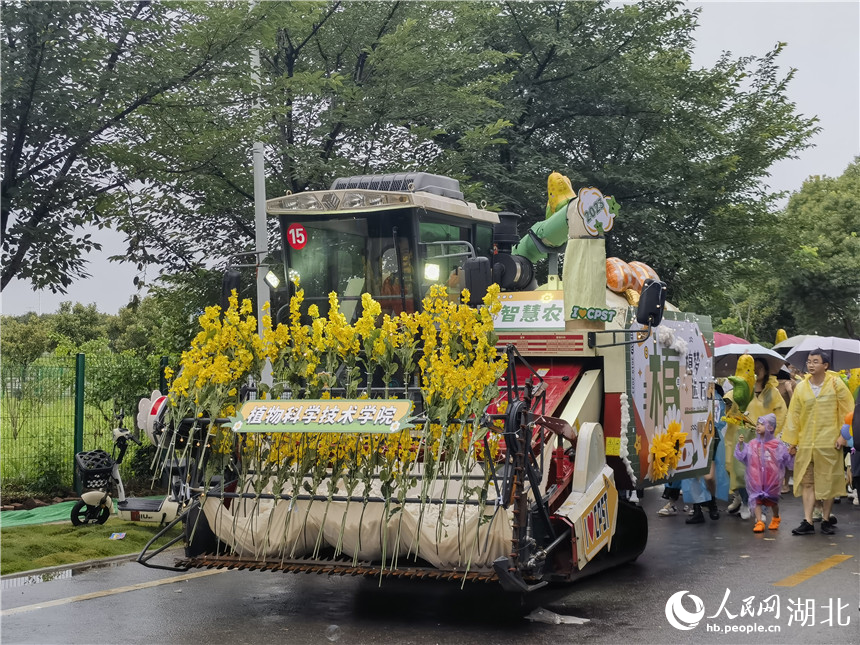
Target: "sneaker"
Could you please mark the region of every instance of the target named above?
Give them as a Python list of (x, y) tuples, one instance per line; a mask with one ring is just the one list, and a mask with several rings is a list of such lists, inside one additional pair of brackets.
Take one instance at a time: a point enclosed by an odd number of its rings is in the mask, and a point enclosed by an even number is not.
[(735, 514), (739, 512), (741, 505), (741, 500), (740, 496), (735, 494), (732, 501), (727, 508), (727, 512), (730, 514)]
[(833, 525), (830, 521), (824, 520), (821, 523), (820, 529), (823, 534), (832, 535), (835, 533), (835, 528), (834, 530)]
[(742, 520), (748, 520), (751, 515), (749, 508), (747, 504), (741, 504), (739, 513)]
[(792, 530), (792, 535), (806, 535), (815, 533), (815, 529), (813, 524), (811, 524), (804, 519), (801, 523), (797, 528)]
[(657, 511), (657, 514), (661, 516), (673, 516), (677, 514), (677, 509), (674, 503), (670, 501), (663, 507)]
[(813, 510), (813, 522), (818, 522), (822, 521), (823, 517), (823, 511), (821, 507), (816, 505)]
[(831, 514), (829, 518), (829, 523), (832, 525), (836, 525), (838, 522), (837, 518), (835, 515)]
[(860, 506), (860, 497), (858, 497), (858, 491), (854, 491), (853, 501), (853, 505), (856, 506)]
[(753, 528), (753, 532), (758, 533), (762, 533), (765, 529), (765, 525), (763, 521), (757, 521), (754, 526)]
[(788, 494), (791, 490), (790, 486), (787, 484), (783, 484), (781, 488), (781, 494)]
[(779, 526), (780, 526), (781, 518), (779, 517), (773, 517), (771, 520), (770, 524), (768, 525), (768, 529), (772, 531), (774, 530), (778, 530)]

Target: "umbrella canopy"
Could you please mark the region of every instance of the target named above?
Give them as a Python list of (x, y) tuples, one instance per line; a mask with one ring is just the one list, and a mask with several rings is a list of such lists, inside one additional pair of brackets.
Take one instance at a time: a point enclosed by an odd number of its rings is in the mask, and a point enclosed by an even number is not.
[(784, 356), (792, 349), (805, 340), (811, 338), (820, 338), (820, 336), (814, 335), (795, 335), (773, 346), (773, 350)]
[(835, 337), (812, 337), (804, 340), (793, 348), (786, 356), (787, 361), (801, 370), (805, 370), (806, 362), (809, 352), (815, 349), (826, 350), (831, 356), (831, 362), (829, 368), (834, 371), (847, 370), (860, 367), (860, 340)]
[(732, 344), (748, 344), (748, 341), (742, 338), (729, 334), (718, 332), (714, 332), (714, 341), (715, 347), (720, 347)]
[(723, 377), (734, 375), (739, 357), (744, 354), (748, 354), (754, 358), (759, 358), (766, 361), (771, 375), (776, 375), (780, 369), (785, 363), (785, 359), (779, 354), (758, 344), (743, 343), (742, 344), (735, 343), (716, 348), (714, 356), (714, 376)]

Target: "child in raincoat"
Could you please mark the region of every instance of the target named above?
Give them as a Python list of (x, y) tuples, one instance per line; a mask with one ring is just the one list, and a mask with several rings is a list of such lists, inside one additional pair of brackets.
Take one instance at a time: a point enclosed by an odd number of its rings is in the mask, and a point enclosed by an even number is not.
[(759, 533), (763, 532), (765, 528), (762, 506), (772, 507), (773, 513), (768, 530), (778, 530), (780, 523), (780, 518), (778, 502), (785, 470), (793, 465), (794, 458), (790, 455), (784, 443), (775, 437), (776, 425), (776, 416), (773, 413), (758, 417), (756, 428), (756, 437), (747, 444), (743, 441), (743, 436), (739, 436), (734, 457), (746, 465), (746, 487), (749, 497), (749, 505), (755, 514), (756, 522), (752, 531)]

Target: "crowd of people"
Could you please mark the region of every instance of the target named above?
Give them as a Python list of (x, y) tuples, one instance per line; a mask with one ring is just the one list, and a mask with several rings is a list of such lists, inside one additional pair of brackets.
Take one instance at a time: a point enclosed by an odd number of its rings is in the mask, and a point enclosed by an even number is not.
[(657, 512), (662, 516), (676, 515), (681, 507), (681, 496), (688, 512), (687, 524), (705, 523), (704, 508), (711, 520), (719, 520), (720, 513), (716, 503), (721, 478), (729, 501), (727, 512), (744, 520), (754, 517), (753, 532), (776, 531), (780, 526), (780, 497), (791, 493), (802, 500), (803, 517), (792, 535), (814, 535), (816, 522), (820, 522), (820, 533), (834, 534), (837, 517), (831, 513), (834, 502), (847, 498), (859, 506), (858, 489), (860, 482), (860, 452), (854, 452), (850, 428), (857, 403), (840, 375), (830, 370), (831, 358), (825, 350), (813, 350), (808, 354), (804, 376), (792, 372), (782, 382), (773, 374), (767, 361), (755, 358), (755, 393), (745, 410), (745, 421), (736, 423), (737, 417), (724, 412), (733, 405), (732, 391), (725, 392), (717, 385), (715, 398), (716, 440), (722, 444), (717, 446), (710, 472), (706, 476), (669, 483), (662, 494), (667, 503)]

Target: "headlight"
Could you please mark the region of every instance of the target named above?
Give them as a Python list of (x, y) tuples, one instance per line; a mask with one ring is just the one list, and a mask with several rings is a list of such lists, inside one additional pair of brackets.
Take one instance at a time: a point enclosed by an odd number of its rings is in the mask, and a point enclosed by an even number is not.
[(297, 197), (300, 210), (320, 210), (324, 207), (322, 205), (315, 195), (311, 194), (299, 194)]
[(311, 193), (301, 193), (293, 195), (289, 195), (281, 199), (278, 204), (278, 207), (285, 210), (322, 210), (323, 206), (315, 195)]
[(346, 192), (343, 198), (342, 209), (348, 209), (361, 208), (365, 206), (366, 199), (364, 193), (350, 192)]
[(424, 270), (424, 276), (425, 280), (431, 282), (435, 282), (439, 280), (440, 274), (440, 267), (438, 264), (426, 263)]
[(266, 275), (265, 278), (266, 283), (273, 289), (277, 289), (280, 284), (280, 280), (278, 277), (273, 271), (269, 270)]

